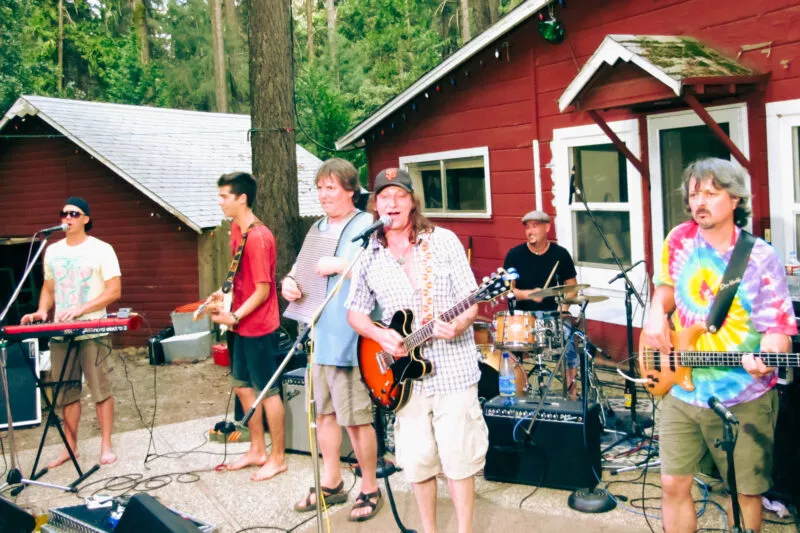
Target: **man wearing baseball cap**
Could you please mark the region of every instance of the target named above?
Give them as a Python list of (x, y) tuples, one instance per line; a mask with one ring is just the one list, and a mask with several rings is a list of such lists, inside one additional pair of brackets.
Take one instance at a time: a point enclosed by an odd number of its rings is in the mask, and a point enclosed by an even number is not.
[[(418, 330), (423, 324), (433, 322), (432, 339), (424, 344), (418, 354), (433, 363), (433, 372), (412, 383), (410, 398), (396, 410), (395, 440), (398, 461), (412, 487), (425, 533), (436, 532), (437, 476), (442, 472), (447, 478), (459, 531), (472, 531), (474, 500), (474, 476), (483, 468), (488, 447), (488, 432), (478, 400), (477, 385), (480, 376), (471, 324), (477, 316), (477, 306), (473, 305), (447, 323), (437, 317), (467, 299), (477, 287), (462, 244), (453, 232), (434, 225), (421, 214), (421, 202), (415, 194), (413, 179), (403, 169), (389, 168), (380, 172), (374, 182), (375, 196), (370, 206), (374, 217), (391, 216), (391, 224), (378, 232), (363, 255), (352, 277), (350, 293), (344, 307), (348, 308), (348, 321), (355, 331), (381, 345), (382, 349), (398, 357), (409, 355), (400, 332), (375, 325), (369, 316), (378, 302), (382, 311), (382, 322), (389, 325), (396, 313), (411, 309), (415, 317), (411, 329)], [(379, 492), (360, 496), (370, 507), (379, 505), (381, 496)]]
[[(106, 313), (106, 307), (121, 298), (121, 275), (117, 257), (112, 246), (86, 234), (92, 227), (91, 211), (87, 201), (79, 197), (71, 197), (66, 200), (60, 213), (61, 221), (67, 224), (66, 238), (51, 245), (46, 249), (44, 259), (44, 281), (37, 311), (23, 316), (21, 324), (47, 320), (49, 310), (55, 305), (54, 321), (61, 322), (102, 318)], [(100, 464), (110, 464), (116, 460), (111, 441), (114, 411), (114, 401), (109, 380), (107, 362), (112, 349), (111, 341), (105, 334), (77, 336), (71, 344), (62, 339), (53, 338), (50, 343), (51, 374), (58, 377), (65, 362), (67, 367), (63, 377), (71, 383), (64, 385), (56, 401), (58, 407), (63, 407), (64, 432), (69, 449), (78, 457), (77, 434), (81, 411), (81, 379), (82, 373), (95, 405), (101, 436)], [(48, 464), (48, 468), (56, 467), (71, 459), (69, 451), (64, 449), (59, 456)]]
[[(565, 285), (573, 285), (577, 283), (577, 275), (573, 260), (567, 250), (546, 238), (551, 226), (550, 216), (542, 210), (534, 210), (525, 214), (521, 220), (527, 241), (508, 250), (504, 263), (504, 268), (516, 268), (519, 275), (514, 291), (517, 310), (533, 312), (541, 317), (546, 313), (558, 312), (555, 297), (537, 298), (534, 293), (544, 288), (555, 267), (555, 272), (548, 286)], [(567, 386), (572, 397), (576, 397), (575, 380), (579, 361), (574, 346), (571, 342), (567, 347), (566, 355), (567, 369)], [(564, 311), (568, 311), (568, 306), (564, 306)]]

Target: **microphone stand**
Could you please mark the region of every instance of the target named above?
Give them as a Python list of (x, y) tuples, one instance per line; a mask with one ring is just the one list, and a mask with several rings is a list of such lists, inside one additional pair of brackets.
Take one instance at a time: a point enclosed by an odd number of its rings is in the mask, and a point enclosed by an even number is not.
[[(573, 185), (571, 187), (582, 203), (586, 212), (588, 213), (604, 244), (610, 253), (620, 273), (609, 281), (609, 285), (621, 277), (625, 282), (625, 303), (629, 375), (633, 377), (636, 375), (636, 370), (633, 339), (633, 316), (631, 296), (635, 296), (643, 310), (645, 306), (644, 302), (628, 276), (627, 272), (638, 264), (638, 262), (626, 269), (605, 235), (600, 224), (591, 210), (581, 190)], [(643, 437), (643, 428), (638, 424), (636, 411), (637, 399), (637, 393), (635, 384), (631, 382), (631, 403), (630, 407), (631, 425), (630, 435), (616, 442), (612, 447), (631, 437)]]
[[(0, 379), (3, 387), (7, 418), (7, 425), (10, 447), (11, 463), (6, 478), (6, 482), (0, 487), (0, 491), (11, 485), (20, 485), (19, 491), (26, 485), (35, 485), (52, 488), (66, 492), (78, 492), (75, 487), (68, 487), (46, 483), (24, 478), (20, 470), (17, 466), (17, 453), (15, 445), (14, 427), (7, 376), (7, 341), (0, 336)], [(25, 282), (47, 244), (49, 233), (44, 233), (39, 247), (31, 260), (26, 267), (18, 284), (5, 307), (0, 314), (0, 325), (2, 325), (11, 307), (18, 297)], [(75, 461), (74, 455), (65, 440), (66, 447), (81, 477), (74, 485), (84, 479), (83, 474)], [(38, 477), (44, 475), (45, 469)], [(35, 377), (38, 384), (38, 376)]]
[[(315, 312), (303, 334), (298, 338), (277, 369), (254, 402), (249, 411), (245, 414), (240, 423), (246, 425), (273, 385), (278, 379), (298, 348), (307, 341), (312, 327), (319, 319), (324, 309), (337, 293), (366, 249), (370, 241), (371, 233), (359, 235), (361, 248), (356, 256), (348, 265), (335, 286), (327, 295), (323, 302)], [(317, 409), (314, 394), (310, 390), (309, 403), (311, 455), (313, 464), (316, 501), (317, 532), (323, 533), (322, 522), (322, 498), (316, 425)], [(396, 467), (388, 461), (384, 461), (381, 451), (386, 449), (381, 437), (378, 441), (378, 449), (379, 453), (376, 473), (378, 478), (384, 478), (388, 496), (395, 520), (402, 533), (416, 533), (412, 530), (406, 529), (400, 520), (390, 486), (388, 476), (397, 471)], [(383, 428), (383, 413), (379, 411), (376, 414), (376, 427)], [(313, 367), (313, 351), (309, 350), (311, 356), (308, 361), (308, 369)]]
[(715, 439), (715, 447), (721, 448), (726, 452), (727, 466), (727, 483), (730, 494), (734, 524), (731, 533), (753, 533), (753, 530), (749, 528), (743, 530), (741, 522), (741, 508), (739, 503), (734, 460), (734, 451), (737, 439), (737, 432), (734, 431), (734, 423), (722, 416), (720, 417), (723, 423), (723, 439)]

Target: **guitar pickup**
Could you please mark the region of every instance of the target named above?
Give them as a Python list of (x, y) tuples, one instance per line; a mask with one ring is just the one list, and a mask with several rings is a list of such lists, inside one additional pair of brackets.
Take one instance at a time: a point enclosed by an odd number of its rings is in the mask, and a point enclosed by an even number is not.
[(382, 374), (386, 374), (390, 370), (390, 366), (393, 359), (389, 353), (383, 352), (379, 352), (376, 357), (379, 369)]

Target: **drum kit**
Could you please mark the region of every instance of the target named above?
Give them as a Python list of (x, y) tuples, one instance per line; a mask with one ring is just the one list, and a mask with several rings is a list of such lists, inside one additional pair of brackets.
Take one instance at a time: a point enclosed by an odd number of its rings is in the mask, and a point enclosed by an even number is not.
[[(593, 376), (591, 355), (594, 349), (585, 333), (585, 319), (574, 325), (572, 315), (566, 312), (556, 311), (534, 313), (529, 311), (503, 311), (495, 314), (492, 321), (476, 321), (473, 325), (475, 341), (479, 354), (479, 364), (481, 371), (481, 379), (479, 383), (479, 395), (483, 398), (490, 399), (498, 393), (498, 376), (503, 352), (509, 352), (515, 371), (518, 397), (545, 393), (545, 379), (551, 372), (548, 367), (562, 360), (561, 356), (565, 349), (565, 324), (576, 330), (569, 340), (574, 341), (578, 354), (586, 354), (587, 372)], [(585, 283), (550, 287), (529, 294), (537, 298), (555, 297), (558, 310), (563, 305), (586, 305), (607, 300), (608, 296), (579, 294), (590, 286)], [(568, 393), (566, 380), (562, 373), (563, 397), (567, 398)], [(537, 377), (537, 387), (531, 387), (530, 379), (535, 373)], [(559, 368), (563, 370), (566, 365), (565, 359)], [(596, 389), (596, 383), (591, 379), (592, 388)]]

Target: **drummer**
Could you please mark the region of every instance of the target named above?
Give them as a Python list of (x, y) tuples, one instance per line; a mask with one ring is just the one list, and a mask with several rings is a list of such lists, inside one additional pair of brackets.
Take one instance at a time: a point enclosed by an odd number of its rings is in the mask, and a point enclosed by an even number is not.
[[(555, 266), (555, 273), (547, 287), (577, 284), (577, 275), (573, 261), (568, 251), (546, 237), (551, 227), (549, 215), (541, 210), (533, 210), (524, 215), (521, 220), (524, 227), (526, 242), (512, 248), (508, 251), (504, 263), (504, 268), (515, 267), (519, 276), (513, 291), (516, 298), (516, 310), (534, 312), (540, 319), (544, 313), (558, 311), (555, 297), (536, 298), (532, 293), (543, 289)], [(574, 400), (577, 396), (575, 379), (579, 362), (573, 343), (569, 343), (565, 355), (567, 368), (566, 378), (569, 394)], [(568, 312), (568, 306), (562, 305), (561, 312)], [(573, 292), (566, 296), (575, 296)]]

